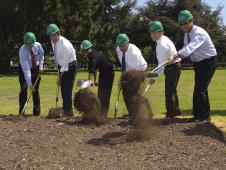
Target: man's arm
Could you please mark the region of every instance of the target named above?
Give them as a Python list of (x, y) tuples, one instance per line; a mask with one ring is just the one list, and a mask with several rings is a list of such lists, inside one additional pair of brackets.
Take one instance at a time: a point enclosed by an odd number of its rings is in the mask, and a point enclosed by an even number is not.
[(31, 76), (30, 67), (28, 62), (26, 58), (26, 53), (24, 51), (20, 50), (19, 53), (19, 59), (23, 72), (25, 79), (28, 85), (28, 86), (32, 86)]
[(39, 48), (39, 54), (40, 52), (39, 57), (39, 73), (43, 72), (44, 66), (43, 67), (44, 63), (44, 51), (40, 43)]
[(178, 50), (178, 54), (182, 57), (185, 58), (189, 56), (199, 48), (205, 41), (205, 36), (204, 38), (201, 34), (197, 34), (195, 38), (183, 48), (179, 51)]

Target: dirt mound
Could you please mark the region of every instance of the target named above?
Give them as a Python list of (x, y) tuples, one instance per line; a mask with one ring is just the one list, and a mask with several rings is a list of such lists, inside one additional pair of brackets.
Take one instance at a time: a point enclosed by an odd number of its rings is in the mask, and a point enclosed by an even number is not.
[(153, 114), (148, 99), (140, 95), (137, 95), (131, 98), (130, 106), (132, 118), (134, 125), (138, 126), (142, 126), (143, 124), (146, 120), (150, 120), (153, 116)]
[(144, 81), (147, 74), (146, 71), (130, 70), (126, 72), (121, 78), (121, 83), (120, 81), (122, 89), (128, 93), (128, 95), (135, 96), (133, 95), (138, 95), (139, 90), (140, 86)]
[(91, 90), (87, 89), (82, 89), (80, 90), (74, 94), (74, 105), (75, 109), (77, 109), (82, 115), (82, 122), (85, 123), (102, 123), (103, 119), (101, 117), (101, 106), (100, 102), (98, 98)]
[(46, 119), (35, 117), (22, 118), (14, 117), (2, 117), (0, 120), (0, 169), (41, 169), (45, 170), (50, 169), (121, 169), (183, 169), (187, 170), (194, 169), (208, 170), (217, 169), (226, 169), (226, 144), (223, 140), (222, 132), (213, 125), (209, 123), (185, 123), (185, 120), (172, 121), (170, 120), (153, 120), (151, 123), (157, 128), (146, 132), (151, 138), (147, 141), (141, 142), (134, 139), (134, 137), (131, 133), (132, 126), (128, 123), (128, 119), (120, 119), (101, 126), (89, 125), (83, 125), (75, 118), (69, 120), (53, 119)]
[(150, 120), (151, 119), (153, 115), (150, 104), (147, 98), (143, 97), (140, 93), (141, 93), (140, 90), (141, 86), (144, 81), (147, 74), (147, 71), (130, 70), (123, 75), (121, 79), (121, 85), (123, 92), (124, 97), (128, 111), (131, 116), (133, 124), (138, 127), (144, 126), (146, 120)]
[(64, 112), (63, 108), (50, 108), (47, 116), (48, 119), (56, 119), (60, 118), (64, 116)]

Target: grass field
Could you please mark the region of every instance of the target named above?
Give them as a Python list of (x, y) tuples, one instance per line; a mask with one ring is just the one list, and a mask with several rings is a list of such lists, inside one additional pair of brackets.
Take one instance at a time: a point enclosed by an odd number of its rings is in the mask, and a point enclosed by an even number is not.
[[(215, 123), (220, 125), (226, 130), (226, 70), (217, 70), (209, 87), (209, 92), (212, 114), (212, 119)], [(19, 86), (18, 77), (15, 75), (0, 75), (0, 114), (4, 115), (13, 114), (18, 114), (18, 102)], [(191, 70), (183, 70), (181, 76), (178, 87), (178, 90), (180, 105), (183, 115), (182, 117), (186, 117), (191, 116), (192, 110), (192, 98), (194, 82), (194, 72)], [(56, 79), (56, 73), (51, 75), (42, 75), (42, 79), (40, 87), (41, 103), (41, 107), (42, 111), (41, 115), (46, 115), (50, 107), (55, 107), (55, 97), (56, 87), (55, 83)], [(162, 74), (155, 84), (151, 86), (147, 96), (150, 101), (153, 111), (156, 117), (163, 117), (165, 110), (164, 87), (164, 75)], [(111, 102), (109, 115), (112, 116), (114, 111), (114, 104), (116, 100), (117, 92), (117, 85), (119, 81), (119, 72), (116, 72), (116, 75), (114, 83), (113, 90), (111, 98)], [(126, 112), (125, 106), (121, 95), (120, 99), (119, 110), (118, 116), (120, 116), (127, 113)], [(80, 78), (87, 78), (87, 73), (81, 72), (77, 74), (76, 80)], [(27, 113), (31, 113), (32, 107), (32, 100), (27, 107)], [(91, 87), (96, 93), (97, 87)], [(61, 97), (59, 103), (61, 106)], [(76, 88), (73, 89), (76, 91)]]

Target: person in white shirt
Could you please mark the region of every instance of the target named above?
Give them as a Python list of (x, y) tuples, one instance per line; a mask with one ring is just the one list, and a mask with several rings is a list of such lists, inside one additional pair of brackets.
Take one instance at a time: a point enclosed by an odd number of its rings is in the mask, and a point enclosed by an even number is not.
[(190, 11), (184, 10), (179, 13), (179, 17), (178, 19), (181, 29), (185, 32), (184, 37), (184, 46), (180, 51), (179, 49), (178, 53), (174, 56), (169, 57), (170, 61), (174, 61), (177, 58), (184, 58), (189, 57), (194, 64), (195, 76), (195, 83), (193, 95), (193, 118), (189, 119), (189, 122), (198, 121), (203, 121), (205, 120), (210, 121), (210, 106), (208, 94), (208, 86), (214, 74), (217, 67), (217, 53), (213, 43), (208, 33), (202, 28), (198, 26), (193, 24), (193, 17)]
[(61, 93), (63, 100), (63, 108), (65, 116), (73, 116), (72, 99), (72, 91), (74, 84), (76, 73), (77, 68), (77, 64), (76, 53), (74, 48), (70, 41), (65, 38), (65, 37), (61, 36), (59, 27), (55, 24), (49, 24), (47, 28), (47, 34), (50, 38), (52, 46), (54, 53), (55, 64), (58, 66), (58, 70), (60, 73), (58, 77), (57, 84), (59, 86), (61, 86)]
[[(144, 71), (147, 69), (147, 63), (143, 57), (139, 48), (129, 42), (129, 39), (127, 35), (125, 34), (118, 34), (118, 35), (116, 38), (116, 46), (117, 46), (116, 50), (118, 58), (119, 63), (121, 64), (122, 74), (123, 76), (127, 71), (131, 70)], [(131, 94), (133, 93), (128, 92), (119, 85), (119, 93), (122, 89), (122, 92), (125, 104), (130, 115), (132, 113), (130, 108), (130, 104), (132, 97), (137, 93)]]
[(44, 53), (43, 49), (40, 43), (36, 42), (36, 38), (34, 34), (31, 32), (27, 32), (24, 36), (24, 45), (21, 46), (19, 50), (19, 79), (20, 85), (19, 104), (19, 115), (23, 116), (26, 113), (22, 113), (22, 111), (27, 99), (27, 91), (28, 87), (31, 91), (32, 90), (32, 86), (35, 82), (37, 78), (38, 78), (37, 82), (33, 90), (33, 113), (34, 116), (39, 116), (40, 114), (40, 103), (39, 86), (41, 79), (38, 75), (43, 73)]
[[(177, 86), (180, 76), (181, 70), (181, 66), (180, 61), (182, 60), (178, 58), (172, 63), (166, 66), (165, 66), (164, 70), (165, 78), (165, 96), (166, 110), (167, 110), (166, 114), (166, 118), (173, 118), (179, 115), (181, 115), (181, 112), (179, 106), (179, 101), (177, 93)], [(151, 38), (157, 43), (156, 49), (156, 53), (158, 62), (158, 65), (160, 65), (166, 61), (167, 61), (170, 56), (173, 56), (177, 54), (177, 51), (173, 42), (167, 37), (164, 34), (162, 23), (159, 21), (155, 21), (150, 23), (149, 32), (151, 34)]]
[(129, 43), (129, 39), (127, 35), (125, 34), (119, 34), (116, 39), (116, 46), (117, 46), (116, 50), (119, 62), (120, 62), (122, 69), (123, 72), (131, 70), (146, 70), (147, 66), (147, 63), (143, 57), (139, 48), (134, 45), (135, 44)]

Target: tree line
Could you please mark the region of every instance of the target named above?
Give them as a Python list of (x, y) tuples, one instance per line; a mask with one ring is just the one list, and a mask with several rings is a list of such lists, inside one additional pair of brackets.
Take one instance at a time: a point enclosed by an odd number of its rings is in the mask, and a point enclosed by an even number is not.
[(201, 0), (149, 0), (145, 6), (138, 7), (136, 0), (73, 0), (0, 0), (0, 74), (9, 71), (11, 60), (18, 61), (18, 51), (23, 42), (23, 35), (28, 31), (34, 32), (38, 41), (42, 44), (45, 50), (47, 63), (50, 50), (51, 52), (49, 37), (46, 36), (46, 28), (49, 23), (55, 23), (60, 27), (62, 35), (72, 42), (76, 49), (78, 58), (81, 63), (86, 62), (81, 56), (79, 48), (80, 42), (85, 39), (89, 39), (93, 42), (96, 49), (103, 51), (109, 60), (114, 61), (116, 57), (115, 52), (115, 38), (118, 33), (126, 33), (130, 37), (130, 41), (138, 46), (142, 51), (144, 56), (148, 56), (147, 60), (153, 61), (155, 52), (154, 43), (149, 37), (148, 30), (148, 26), (151, 21), (158, 19), (163, 23), (165, 34), (171, 38), (179, 50), (183, 45), (183, 33), (180, 29), (177, 20), (179, 11), (186, 9), (190, 10), (194, 16), (194, 22), (208, 31), (217, 49), (219, 62), (224, 63), (226, 59), (225, 57), (226, 51), (226, 28), (223, 23), (221, 15), (223, 7), (219, 6), (214, 10)]

